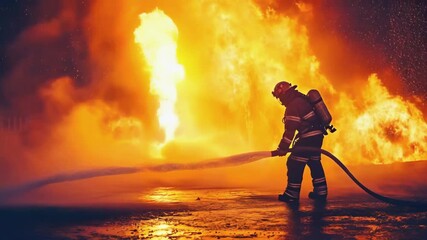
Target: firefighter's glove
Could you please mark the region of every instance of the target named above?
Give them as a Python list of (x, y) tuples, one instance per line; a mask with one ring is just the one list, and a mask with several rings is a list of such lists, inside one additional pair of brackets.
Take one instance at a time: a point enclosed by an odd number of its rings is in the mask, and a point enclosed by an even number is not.
[(285, 151), (288, 149), (289, 149), (290, 143), (286, 141), (283, 139), (282, 139), (279, 144), (278, 149), (278, 150)]
[(287, 152), (280, 149), (276, 149), (278, 150), (271, 151), (271, 155), (272, 157), (279, 156), (285, 156)]

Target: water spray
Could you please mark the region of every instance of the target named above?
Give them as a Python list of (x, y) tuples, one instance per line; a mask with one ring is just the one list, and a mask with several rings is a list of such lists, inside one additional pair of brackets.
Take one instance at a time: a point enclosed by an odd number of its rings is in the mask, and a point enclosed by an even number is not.
[[(95, 169), (55, 175), (34, 181), (18, 186), (6, 189), (0, 190), (0, 203), (27, 192), (52, 184), (86, 179), (105, 176), (130, 174), (147, 171), (160, 172), (166, 172), (184, 170), (191, 170), (237, 166), (271, 157), (271, 151), (258, 151), (245, 153), (193, 163), (168, 163), (151, 166), (129, 167), (115, 167)], [(331, 153), (323, 149), (308, 147), (294, 147), (285, 152), (302, 152), (307, 151), (321, 153), (333, 160), (360, 188), (373, 197), (384, 202), (395, 205), (422, 208), (427, 208), (427, 202), (414, 201), (397, 199), (384, 196), (373, 191), (368, 188), (359, 181), (354, 176), (342, 162), (335, 156)]]

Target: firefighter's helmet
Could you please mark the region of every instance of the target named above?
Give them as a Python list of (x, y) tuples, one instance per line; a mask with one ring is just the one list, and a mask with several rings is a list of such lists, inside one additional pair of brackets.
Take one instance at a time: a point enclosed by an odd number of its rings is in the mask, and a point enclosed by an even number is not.
[(272, 95), (277, 98), (279, 99), (283, 97), (287, 90), (289, 90), (291, 88), (296, 88), (296, 85), (292, 86), (289, 82), (283, 81), (281, 81), (275, 85), (273, 92), (272, 90)]

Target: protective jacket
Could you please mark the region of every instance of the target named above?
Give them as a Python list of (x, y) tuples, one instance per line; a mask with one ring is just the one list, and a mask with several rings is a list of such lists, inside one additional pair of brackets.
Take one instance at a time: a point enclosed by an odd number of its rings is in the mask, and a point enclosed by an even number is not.
[(283, 105), (285, 105), (286, 109), (283, 121), (285, 125), (285, 130), (279, 145), (279, 150), (287, 150), (292, 142), (296, 131), (298, 131), (296, 138), (301, 139), (323, 134), (323, 128), (318, 117), (316, 115), (311, 104), (310, 103), (307, 96), (301, 93), (294, 88), (290, 88), (282, 98), (280, 99)]

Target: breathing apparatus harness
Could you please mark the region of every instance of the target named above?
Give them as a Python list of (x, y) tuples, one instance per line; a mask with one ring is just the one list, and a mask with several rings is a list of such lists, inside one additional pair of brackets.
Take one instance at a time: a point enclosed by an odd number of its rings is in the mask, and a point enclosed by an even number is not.
[[(313, 89), (309, 91), (306, 95), (294, 90), (298, 86), (294, 85), (293, 87), (290, 83), (284, 81), (277, 83), (272, 94), (272, 95), (281, 101), (283, 105), (287, 105), (291, 102), (298, 98), (303, 98), (311, 107), (312, 112), (310, 112), (305, 116), (301, 117), (302, 125), (297, 134), (292, 142), (292, 147), (294, 147), (297, 141), (307, 133), (314, 130), (318, 130), (322, 131), (323, 135), (328, 135), (328, 130), (331, 134), (337, 130), (332, 124), (331, 126), (332, 117), (321, 95), (318, 90)], [(285, 118), (283, 118), (281, 122), (285, 123)], [(313, 120), (313, 114), (315, 117)]]
[[(303, 116), (302, 120), (308, 123), (308, 127), (305, 128), (298, 131), (299, 132), (296, 138), (297, 139), (299, 135), (303, 134), (309, 131), (314, 128), (319, 127), (322, 129), (324, 135), (328, 135), (328, 129), (331, 134), (337, 130), (332, 124), (331, 126), (332, 117), (319, 91), (312, 88), (306, 95), (302, 94), (303, 98), (307, 100), (312, 107), (313, 112), (316, 114), (318, 121), (314, 122), (308, 122)], [(272, 93), (273, 96), (281, 101), (284, 106), (289, 99), (289, 90), (294, 89), (298, 86), (294, 85), (294, 86), (287, 82), (283, 81), (278, 83), (277, 83)], [(282, 119), (283, 122), (286, 119)]]

